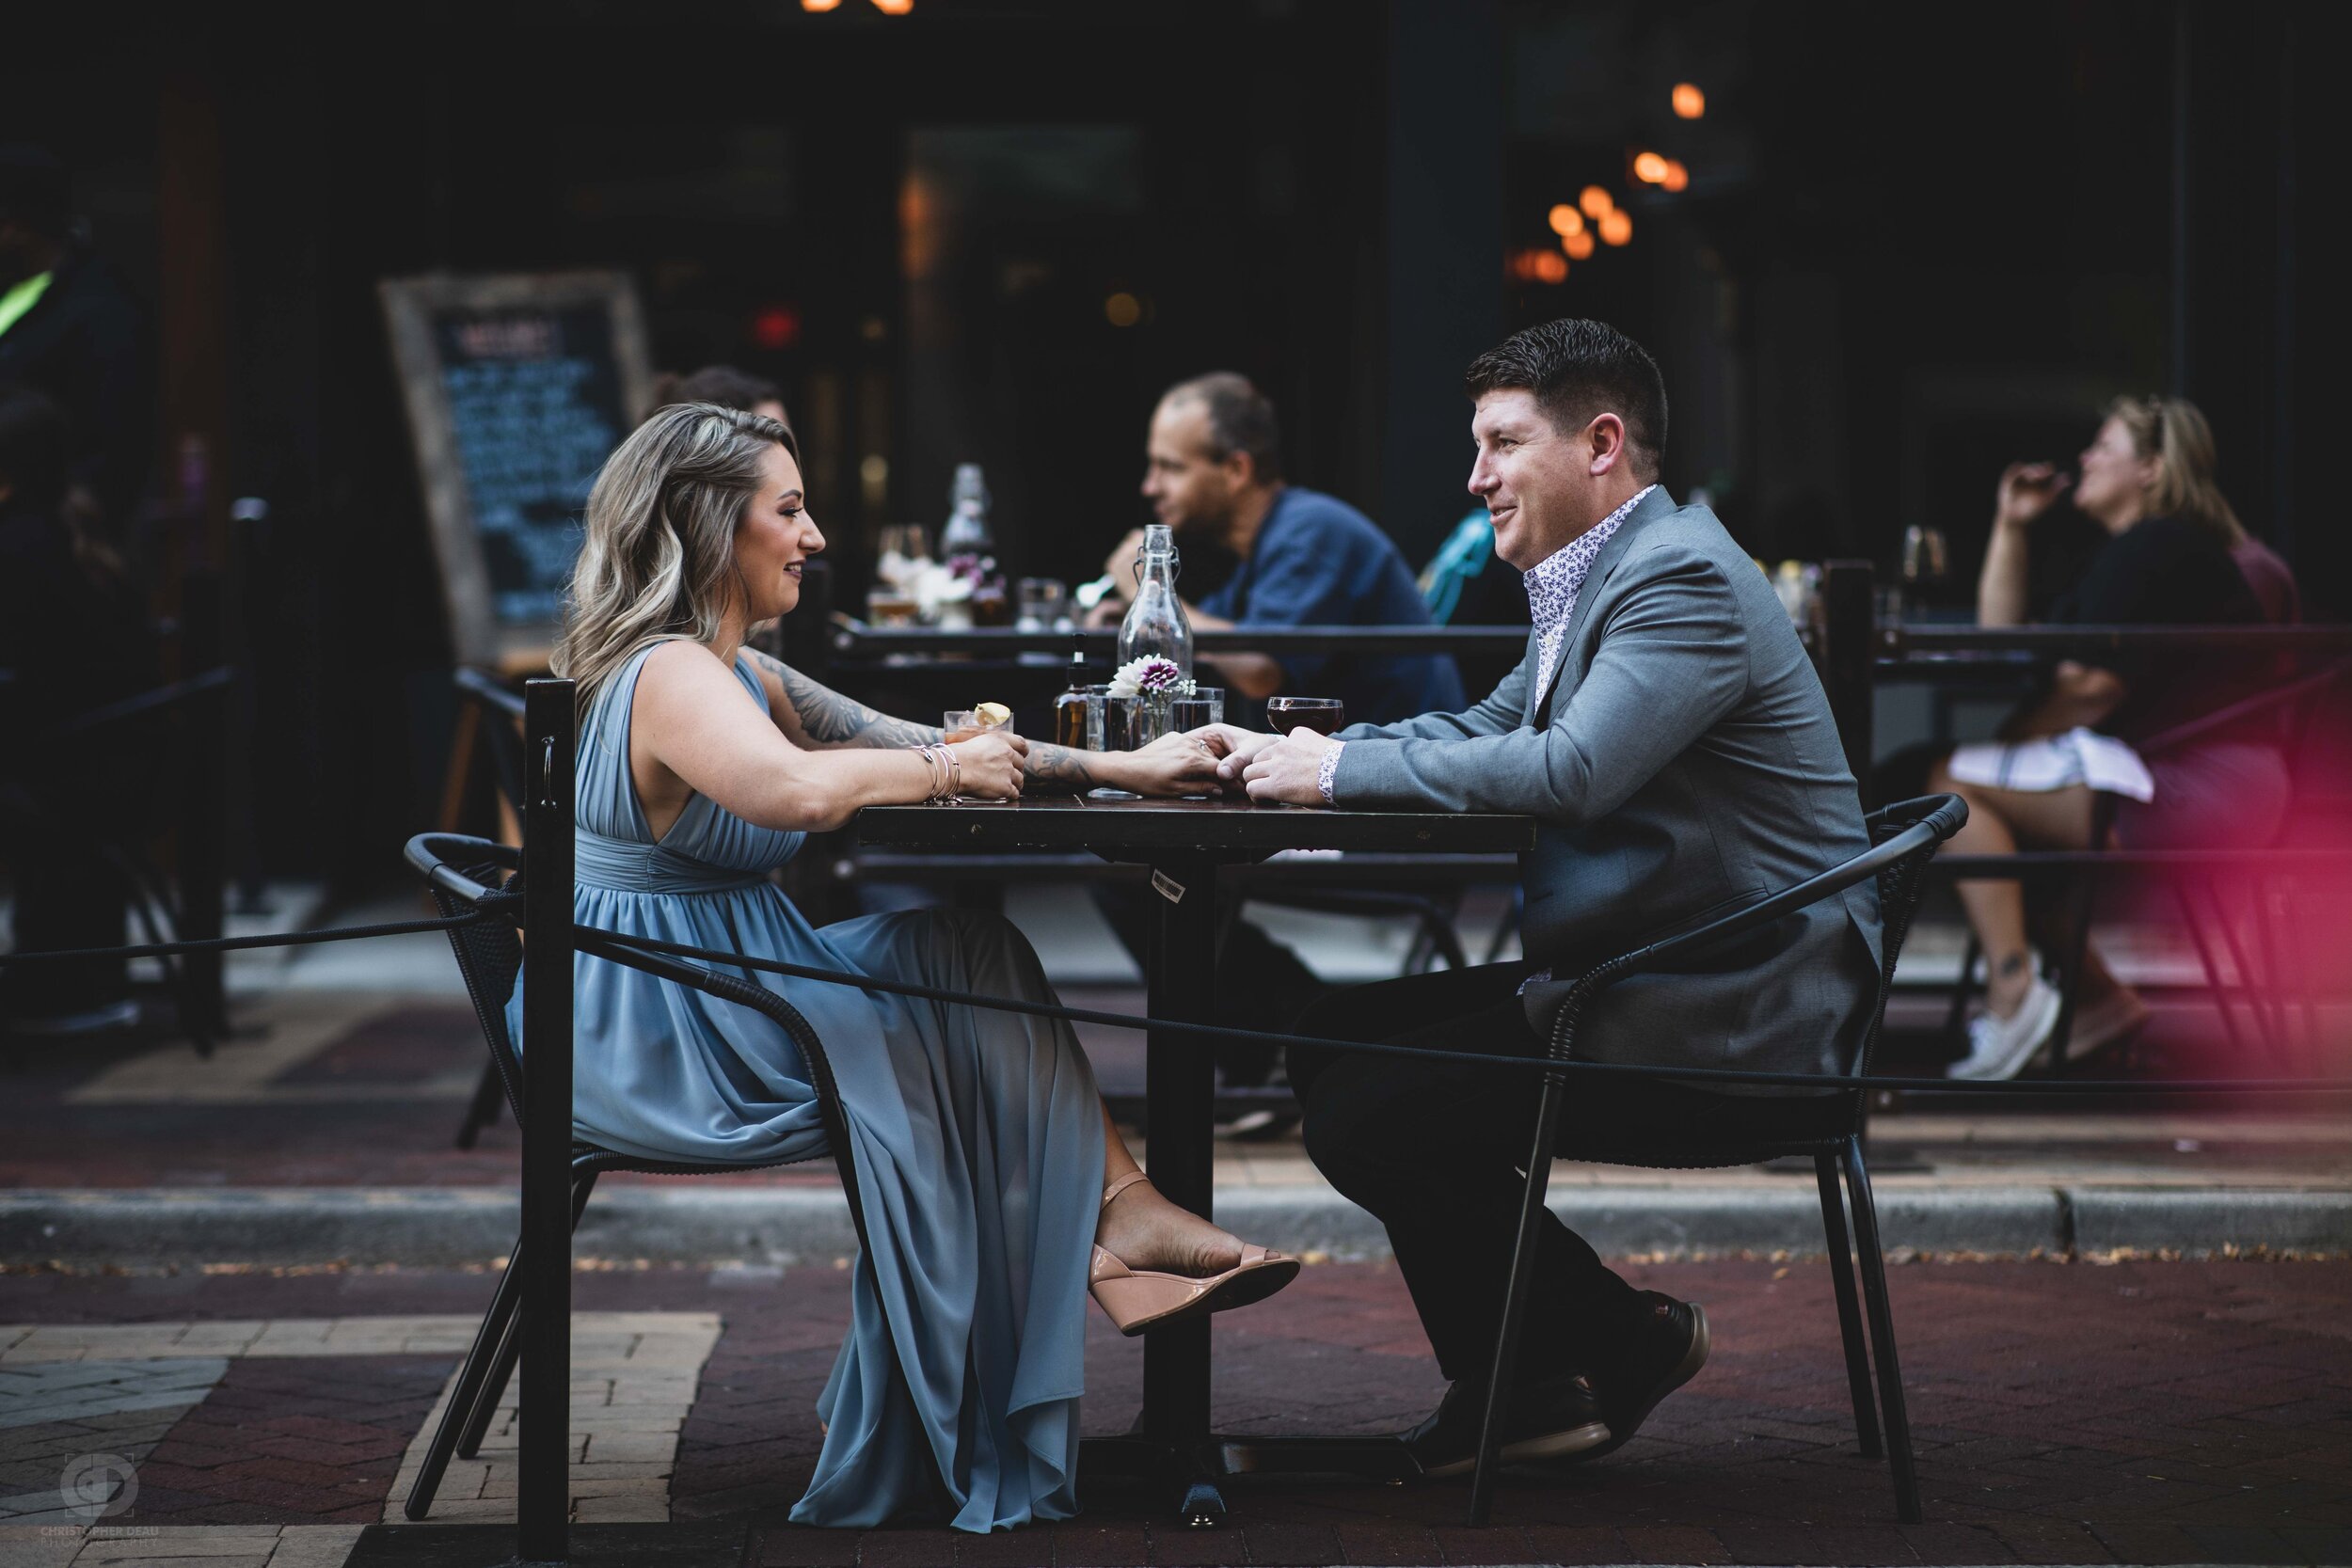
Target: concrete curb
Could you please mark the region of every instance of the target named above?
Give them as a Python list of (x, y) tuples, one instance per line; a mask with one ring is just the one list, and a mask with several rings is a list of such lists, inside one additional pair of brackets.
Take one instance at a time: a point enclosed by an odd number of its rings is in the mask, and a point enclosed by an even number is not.
[[(223, 1190), (20, 1190), (0, 1195), (0, 1262), (150, 1270), (227, 1263), (286, 1266), (337, 1262), (429, 1267), (482, 1263), (505, 1256), (516, 1233), (516, 1201), (512, 1190), (479, 1188)], [(1889, 1249), (2006, 1254), (2173, 1250), (2189, 1257), (2259, 1248), (2326, 1253), (2352, 1252), (2352, 1191), (2018, 1186), (1880, 1190), (1881, 1229)], [(675, 1262), (828, 1263), (855, 1250), (855, 1237), (840, 1190), (828, 1185), (754, 1187), (681, 1183), (612, 1185), (599, 1190), (579, 1231), (579, 1257)], [(1822, 1221), (1814, 1185), (1796, 1180), (1785, 1187), (1616, 1186), (1555, 1190), (1550, 1209), (1606, 1255), (1822, 1254)], [(1323, 1185), (1304, 1184), (1221, 1188), (1216, 1214), (1239, 1234), (1286, 1251), (1360, 1260), (1387, 1256), (1386, 1237), (1374, 1219)]]

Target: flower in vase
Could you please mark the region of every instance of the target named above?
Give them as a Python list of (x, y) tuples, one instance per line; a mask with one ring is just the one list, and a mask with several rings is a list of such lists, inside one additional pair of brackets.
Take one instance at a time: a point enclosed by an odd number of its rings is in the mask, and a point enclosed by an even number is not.
[(1169, 693), (1178, 689), (1184, 680), (1181, 667), (1171, 660), (1155, 655), (1131, 660), (1117, 671), (1109, 686), (1108, 694), (1115, 697), (1136, 697), (1146, 693), (1158, 694)]

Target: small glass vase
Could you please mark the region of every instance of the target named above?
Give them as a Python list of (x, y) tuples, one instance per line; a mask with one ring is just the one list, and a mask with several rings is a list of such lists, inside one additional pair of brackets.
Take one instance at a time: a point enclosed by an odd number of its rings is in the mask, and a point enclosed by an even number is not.
[[(1101, 723), (1089, 736), (1090, 740), (1099, 738), (1099, 743), (1089, 749), (1104, 752), (1132, 750), (1142, 742), (1136, 738), (1137, 730), (1146, 722), (1143, 711), (1146, 705), (1145, 698), (1106, 694), (1101, 698)], [(1141, 798), (1134, 792), (1104, 785), (1089, 791), (1089, 798), (1104, 800), (1134, 800)]]

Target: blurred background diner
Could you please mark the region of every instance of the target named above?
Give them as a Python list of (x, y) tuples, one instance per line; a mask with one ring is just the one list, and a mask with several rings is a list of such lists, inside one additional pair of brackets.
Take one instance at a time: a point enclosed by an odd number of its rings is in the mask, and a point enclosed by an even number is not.
[[(2215, 734), (2145, 761), (2157, 799), (2113, 805), (2113, 843), (2148, 846), (2151, 819), (2227, 820), (2230, 847), (2266, 853), (2351, 842), (2341, 691), (2297, 688), (2332, 656), (2301, 636), (2344, 618), (2352, 541), (2312, 510), (2336, 488), (2317, 426), (2341, 304), (2312, 255), (2326, 96), (2308, 20), (2293, 8), (2100, 3), (1855, 19), (1835, 8), (1490, 0), (780, 0), (693, 21), (622, 1), (412, 11), (355, 57), (328, 17), (49, 14), (12, 25), (0, 102), (0, 378), (45, 398), (63, 465), (16, 482), (8, 525), (66, 585), (41, 607), (117, 601), (135, 625), (120, 675), (44, 673), (50, 640), (9, 632), (13, 709), (61, 715), (219, 668), (234, 679), (157, 702), (151, 780), (177, 803), (189, 768), (219, 785), (203, 853), (167, 810), (133, 816), (138, 864), (213, 880), (230, 922), (396, 897), (398, 844), (435, 823), (504, 831), (494, 698), (543, 666), (587, 485), (606, 453), (654, 406), (705, 400), (788, 420), (828, 546), (774, 651), (878, 707), (924, 719), (999, 700), (1041, 736), (1073, 672), (1105, 682), (1140, 527), (1174, 524), (1200, 670), (1247, 722), (1270, 694), (1333, 696), (1373, 721), (1477, 699), (1518, 657), (1527, 602), (1470, 498), (1465, 361), (1515, 328), (1566, 314), (1606, 319), (1653, 347), (1676, 396), (1666, 489), (1708, 502), (1775, 582), (1834, 676), (1838, 562), (1868, 563), (1875, 592), (1841, 721), (1878, 798), (1969, 747), (2087, 730), (2130, 747), (2266, 690), (2260, 783), (2174, 783), (2234, 744)], [(2080, 964), (2063, 961), (2072, 893), (1971, 877), (1908, 951), (1907, 1060), (1935, 1069), (1971, 1049), (1944, 997), (1981, 968), (1985, 1018), (2013, 1020), (2040, 967), (2080, 978), (2082, 1042), (2178, 999), (2187, 1036), (2219, 1037), (2187, 930), (2155, 893), (2105, 892)], [(1508, 894), (1466, 876), (1434, 888), (1400, 874), (1388, 905), (1256, 895), (1230, 928), (1264, 958), (1249, 1000), (1513, 948)], [(1100, 868), (876, 868), (848, 837), (799, 863), (811, 910), (956, 898), (1084, 924), (1047, 953), (1106, 987), (1136, 974), (1089, 899), (1054, 895)], [(1987, 638), (2122, 623), (2294, 628), (2261, 648), (2074, 651)], [(1984, 795), (1974, 832), (1983, 852), (2093, 843), (2090, 816), (2051, 833)], [(1450, 636), (1405, 647), (1219, 642), (1227, 625)], [(58, 879), (22, 847), (8, 855), (20, 944)], [(2341, 929), (2342, 892), (2308, 876), (2294, 896), (2307, 930)]]

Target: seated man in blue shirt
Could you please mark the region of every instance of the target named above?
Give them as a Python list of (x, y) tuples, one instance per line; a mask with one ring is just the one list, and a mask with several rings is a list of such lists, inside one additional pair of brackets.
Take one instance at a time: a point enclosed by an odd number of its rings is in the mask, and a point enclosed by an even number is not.
[[(1432, 625), (1414, 577), (1393, 542), (1361, 513), (1334, 498), (1283, 482), (1275, 411), (1269, 400), (1241, 374), (1219, 372), (1179, 384), (1163, 396), (1151, 421), (1143, 493), (1183, 543), (1222, 548), (1239, 561), (1226, 583), (1186, 612), (1196, 629), (1260, 626)], [(1451, 657), (1226, 653), (1198, 657), (1203, 683), (1222, 682), (1233, 695), (1258, 701), (1280, 693), (1340, 698), (1349, 721), (1391, 721), (1461, 706), (1464, 689)], [(1220, 1022), (1279, 1028), (1289, 1020), (1267, 1007), (1299, 1009), (1327, 988), (1294, 952), (1245, 920), (1231, 926), (1220, 957)], [(1145, 952), (1152, 915), (1150, 896), (1109, 889), (1097, 900), (1132, 953)], [(1229, 1087), (1264, 1084), (1274, 1069), (1271, 1050), (1228, 1041), (1217, 1047), (1220, 1074)], [(1132, 589), (1139, 531), (1120, 543), (1105, 567), (1120, 593)], [(1260, 1111), (1223, 1130), (1240, 1133), (1278, 1130), (1281, 1121)], [(1115, 626), (1124, 605), (1107, 602), (1097, 617)]]
[[(1363, 514), (1335, 498), (1283, 482), (1275, 411), (1269, 400), (1239, 373), (1216, 372), (1179, 384), (1164, 395), (1151, 421), (1143, 493), (1182, 543), (1216, 546), (1239, 561), (1232, 578), (1187, 612), (1196, 629), (1305, 626), (1421, 626), (1432, 624), (1411, 571), (1393, 542)], [(1232, 692), (1256, 701), (1280, 693), (1341, 698), (1349, 721), (1391, 721), (1461, 705), (1464, 689), (1450, 657), (1232, 653), (1200, 657)], [(1132, 587), (1139, 534), (1132, 534), (1114, 550), (1105, 569), (1120, 594)], [(1097, 613), (1113, 625), (1123, 607), (1113, 605)]]

